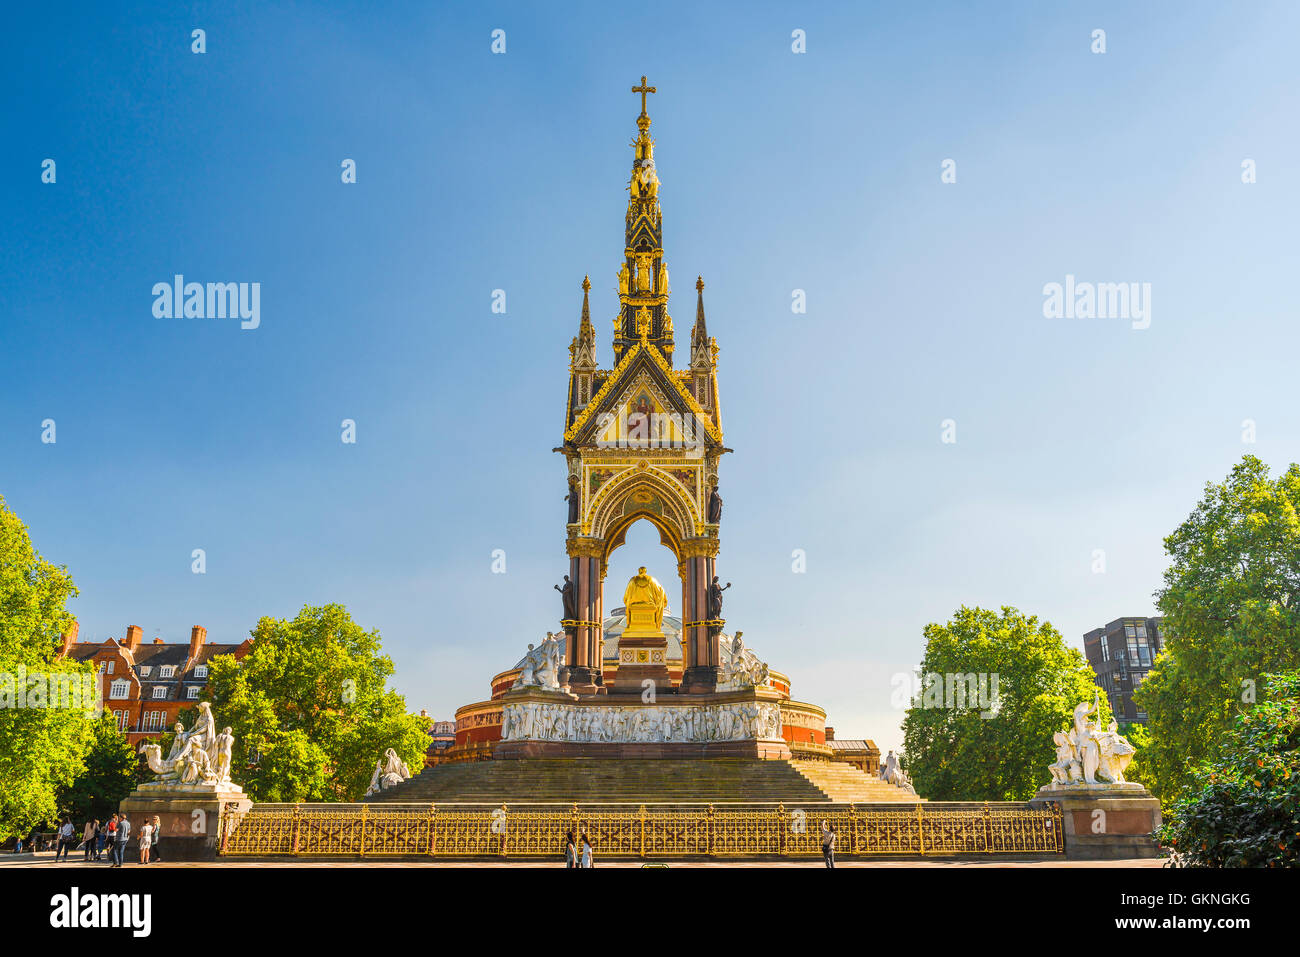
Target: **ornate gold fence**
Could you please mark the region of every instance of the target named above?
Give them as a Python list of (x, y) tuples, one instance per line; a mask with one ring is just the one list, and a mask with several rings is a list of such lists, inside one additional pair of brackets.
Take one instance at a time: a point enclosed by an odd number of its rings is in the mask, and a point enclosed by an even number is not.
[(1012, 803), (850, 805), (825, 803), (804, 805), (762, 804), (521, 805), (333, 804), (260, 804), (240, 815), (231, 804), (223, 815), (221, 853), (227, 856), (285, 856), (485, 858), (562, 858), (565, 832), (587, 835), (600, 858), (743, 857), (820, 857), (822, 821), (836, 829), (838, 855), (952, 855), (1064, 853), (1060, 805), (1040, 809)]

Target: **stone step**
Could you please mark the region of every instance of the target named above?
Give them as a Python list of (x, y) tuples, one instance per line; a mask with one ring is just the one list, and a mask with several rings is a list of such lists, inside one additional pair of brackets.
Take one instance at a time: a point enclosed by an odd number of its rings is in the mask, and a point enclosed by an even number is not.
[(853, 766), (840, 762), (793, 760), (789, 764), (831, 800), (840, 803), (915, 803), (920, 800), (916, 794), (890, 784)]
[(751, 801), (760, 802), (825, 802), (829, 797), (786, 761), (733, 758), (703, 759), (639, 759), (571, 758), (502, 760), (443, 765), (425, 769), (413, 779), (369, 799), (378, 802), (483, 803), (543, 803)]

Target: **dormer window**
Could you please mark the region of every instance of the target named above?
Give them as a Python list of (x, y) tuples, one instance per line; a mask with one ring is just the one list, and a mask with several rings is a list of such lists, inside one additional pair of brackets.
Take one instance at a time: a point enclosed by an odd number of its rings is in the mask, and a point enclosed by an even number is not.
[(175, 671), (175, 666), (169, 665), (160, 666), (160, 677), (165, 679), (174, 677)]
[(163, 699), (166, 697), (167, 689), (163, 686), (155, 686), (153, 689), (153, 699)]
[(195, 666), (194, 671), (194, 676), (197, 678), (206, 678), (208, 674), (208, 667), (204, 664)]
[(141, 677), (146, 677), (150, 674), (151, 670), (151, 666), (143, 665), (139, 667), (139, 673)]
[(187, 688), (187, 696), (188, 700), (194, 700), (198, 698), (201, 689), (197, 686), (191, 686)]

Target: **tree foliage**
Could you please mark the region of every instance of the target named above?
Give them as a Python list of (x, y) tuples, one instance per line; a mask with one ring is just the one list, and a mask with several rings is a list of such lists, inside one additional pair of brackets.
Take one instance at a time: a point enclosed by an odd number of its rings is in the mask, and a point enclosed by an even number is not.
[[(1068, 647), (1052, 625), (1007, 606), (999, 612), (962, 606), (946, 625), (930, 624), (925, 627), (926, 649), (920, 668), (924, 682), (930, 674), (939, 676), (941, 684), (923, 693), (908, 711), (903, 723), (908, 772), (918, 793), (930, 800), (1026, 800), (1051, 779), (1047, 768), (1055, 759), (1054, 732), (1067, 730), (1075, 704), (1095, 699), (1097, 690), (1091, 670), (1079, 650)], [(961, 702), (955, 695), (949, 700), (947, 675), (985, 675), (991, 691), (993, 675), (997, 675), (997, 702), (990, 715), (986, 702)], [(1099, 725), (1110, 721), (1105, 697), (1100, 698)]]
[(1259, 458), (1247, 455), (1221, 484), (1207, 483), (1204, 497), (1187, 519), (1164, 542), (1171, 561), (1157, 598), (1162, 615), (1164, 647), (1133, 700), (1147, 713), (1151, 736), (1145, 782), (1168, 806), (1191, 780), (1192, 769), (1207, 760), (1214, 760), (1235, 717), (1254, 703), (1262, 673), (1300, 669), (1300, 466), (1294, 464), (1275, 481)]
[(90, 819), (108, 820), (136, 784), (139, 761), (126, 736), (120, 732), (111, 714), (105, 713), (92, 724), (92, 744), (84, 760), (84, 768), (68, 786), (60, 791), (57, 802), (59, 813), (69, 815), (76, 825)]
[(20, 686), (24, 675), (77, 676), (91, 673), (92, 668), (59, 658), (60, 639), (73, 620), (64, 606), (78, 592), (66, 568), (48, 562), (34, 549), (26, 528), (0, 497), (0, 697), (7, 702), (0, 710), (0, 841), (56, 817), (58, 789), (70, 784), (83, 767), (83, 757), (90, 746), (92, 723), (86, 710), (61, 707), (16, 706), (27, 694)]
[(403, 697), (385, 686), (394, 669), (389, 658), (381, 654), (380, 635), (357, 626), (342, 605), (304, 608), (294, 620), (262, 618), (254, 630), (251, 652), (239, 663), (230, 656), (217, 656), (210, 661), (209, 686), (213, 710), (219, 721), (232, 727), (234, 733), (233, 776), (256, 801), (353, 801), (363, 796), (377, 759), (390, 747), (418, 774), (428, 745), (428, 719), (408, 713)]
[(1300, 864), (1300, 670), (1282, 674), (1265, 675), (1267, 698), (1235, 718), (1218, 760), (1205, 762), (1193, 772), (1190, 785), (1172, 808), (1162, 829), (1162, 841), (1174, 851), (1173, 863), (1184, 866), (1233, 867), (1295, 867)]

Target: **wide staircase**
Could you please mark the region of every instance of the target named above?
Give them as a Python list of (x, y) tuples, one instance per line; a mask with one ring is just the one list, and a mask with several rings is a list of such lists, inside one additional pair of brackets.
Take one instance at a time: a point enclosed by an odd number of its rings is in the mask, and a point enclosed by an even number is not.
[(553, 759), (496, 760), (446, 764), (428, 768), (406, 782), (367, 799), (371, 802), (522, 804), (532, 803), (761, 802), (809, 803), (917, 800), (914, 795), (869, 777), (851, 766), (841, 765), (859, 778), (845, 777), (836, 769), (805, 769), (825, 762), (811, 762), (728, 758), (691, 760), (571, 758)]
[(825, 761), (791, 760), (790, 764), (830, 800), (837, 803), (889, 803), (898, 802), (915, 803), (921, 800), (915, 793), (883, 781), (876, 775), (867, 774), (854, 766), (843, 762)]

